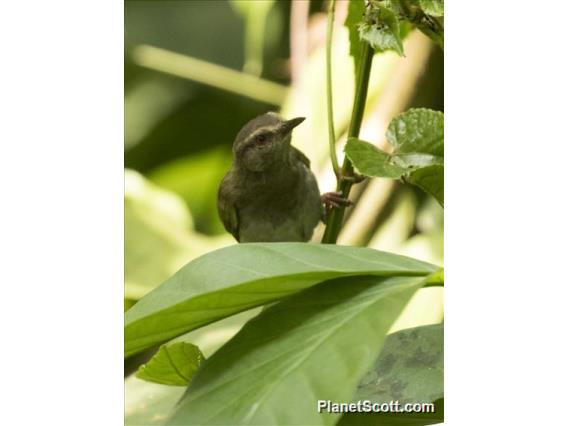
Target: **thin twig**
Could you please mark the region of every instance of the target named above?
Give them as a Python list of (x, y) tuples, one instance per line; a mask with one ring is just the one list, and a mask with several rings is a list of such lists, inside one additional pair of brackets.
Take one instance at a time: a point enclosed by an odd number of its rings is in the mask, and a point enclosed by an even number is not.
[(149, 45), (138, 45), (130, 52), (132, 60), (138, 65), (153, 70), (191, 80), (267, 103), (280, 106), (283, 102), (287, 94), (288, 88), (277, 83), (263, 79), (222, 66), (192, 57)]
[(332, 43), (333, 25), (335, 9), (335, 0), (330, 0), (329, 4), (327, 26), (326, 53), (326, 74), (327, 110), (328, 131), (329, 141), (329, 148), (332, 165), (335, 174), (338, 180), (341, 174), (335, 147), (336, 143), (334, 124), (332, 89), (331, 53), (332, 49)]

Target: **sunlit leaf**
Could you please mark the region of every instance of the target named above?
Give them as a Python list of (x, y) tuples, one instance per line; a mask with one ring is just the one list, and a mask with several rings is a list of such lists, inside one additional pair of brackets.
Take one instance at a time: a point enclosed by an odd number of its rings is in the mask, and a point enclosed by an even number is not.
[(167, 424), (203, 425), (208, 424), (238, 425), (243, 424), (277, 424), (332, 425), (338, 420), (338, 415), (329, 413), (318, 413), (317, 400), (350, 401), (360, 380), (377, 359), (387, 332), (413, 293), (420, 288), (424, 280), (419, 277), (395, 277), (385, 278), (368, 276), (343, 278), (323, 283), (268, 308), (250, 322), (229, 342), (205, 362)]
[(191, 215), (183, 203), (178, 197), (151, 184), (135, 171), (125, 170), (125, 296), (133, 299), (137, 299), (159, 284), (182, 266), (189, 254), (190, 249), (188, 243), (189, 234), (193, 226)]
[(250, 308), (277, 300), (328, 279), (344, 276), (361, 275), (392, 276), (404, 275), (423, 276), (437, 270), (435, 266), (408, 258), (366, 248), (304, 243), (251, 243), (232, 246), (209, 253), (189, 263), (156, 289), (145, 296), (125, 314), (125, 356), (131, 355), (153, 345), (180, 335), (208, 323)]
[(443, 157), (436, 156), (431, 154), (419, 153), (412, 152), (412, 153), (401, 154), (397, 154), (393, 156), (393, 162), (401, 167), (407, 168), (418, 167), (424, 167), (432, 165), (443, 165)]
[(149, 362), (139, 367), (136, 376), (141, 379), (156, 383), (168, 385), (186, 386), (190, 383), (195, 373), (205, 358), (198, 347), (188, 342), (176, 342), (171, 344), (161, 346), (156, 354), (151, 358)]
[(125, 170), (125, 177), (125, 298), (136, 300), (165, 280), (190, 260), (206, 252), (225, 245), (232, 240), (224, 237), (210, 238), (194, 232), (191, 214), (180, 197), (151, 183), (138, 173), (131, 170)]
[(432, 110), (424, 108), (417, 108), (411, 109), (395, 117), (389, 124), (386, 135), (388, 141), (394, 148), (395, 154), (410, 153), (421, 153), (444, 157), (444, 116), (442, 112)]
[(408, 171), (406, 167), (399, 166), (394, 162), (392, 156), (381, 150), (375, 146), (367, 142), (362, 141), (355, 138), (350, 138), (345, 148), (345, 153), (352, 163), (356, 166), (358, 170), (366, 176), (383, 177), (387, 177), (397, 179), (404, 175)]

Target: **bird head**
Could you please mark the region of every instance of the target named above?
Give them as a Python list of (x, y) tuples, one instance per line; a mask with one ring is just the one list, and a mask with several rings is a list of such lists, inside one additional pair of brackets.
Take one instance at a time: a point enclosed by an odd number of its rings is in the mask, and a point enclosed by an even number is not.
[(286, 163), (289, 157), (291, 137), (292, 130), (306, 119), (303, 117), (299, 117), (289, 120), (285, 120), (273, 112), (270, 112), (257, 117), (250, 121), (239, 131), (233, 145), (233, 151), (236, 163), (248, 170), (256, 172), (266, 171), (280, 164)]

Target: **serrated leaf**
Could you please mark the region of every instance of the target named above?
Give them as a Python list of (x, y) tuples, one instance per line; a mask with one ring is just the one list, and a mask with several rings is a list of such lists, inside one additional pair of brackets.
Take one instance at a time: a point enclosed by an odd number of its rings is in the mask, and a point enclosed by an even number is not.
[(444, 156), (444, 116), (441, 112), (423, 108), (417, 108), (408, 110), (394, 118), (389, 125), (386, 135), (388, 141), (394, 148), (395, 154), (412, 153), (422, 153), (442, 157)]
[(391, 156), (373, 145), (367, 142), (354, 138), (349, 138), (345, 148), (345, 153), (350, 160), (356, 167), (360, 173), (366, 176), (381, 177), (387, 177), (397, 179), (404, 175), (407, 171), (406, 167), (398, 165), (394, 162)]
[(402, 162), (409, 166), (409, 172), (406, 176), (408, 182), (417, 186), (434, 196), (443, 207), (444, 201), (444, 169), (443, 165), (444, 147), (444, 115), (440, 112), (422, 108), (420, 109), (412, 109), (401, 114), (394, 118), (389, 125), (386, 136), (388, 141), (394, 146), (394, 157), (399, 160), (398, 165)]
[(343, 278), (325, 282), (268, 308), (250, 322), (228, 343), (206, 361), (178, 405), (168, 424), (202, 425), (207, 424), (239, 425), (246, 424), (277, 424), (332, 425), (338, 420), (338, 415), (326, 412), (318, 413), (317, 400), (347, 401), (351, 399), (360, 379), (376, 360), (387, 332), (410, 298), (424, 284), (424, 279), (415, 277), (397, 277), (383, 278), (366, 276)]
[(369, 10), (364, 22), (359, 27), (360, 38), (366, 41), (377, 51), (383, 51), (392, 50), (396, 51), (399, 55), (403, 56), (404, 54), (398, 19), (393, 11), (379, 4), (378, 6)]
[(131, 355), (151, 346), (168, 340), (211, 322), (257, 306), (275, 301), (328, 279), (344, 276), (363, 275), (390, 276), (425, 276), (437, 270), (436, 266), (409, 258), (367, 248), (303, 243), (249, 243), (236, 245), (212, 252), (190, 262), (164, 283), (144, 297), (125, 314), (125, 356)]
[(444, 201), (444, 171), (443, 162), (444, 150), (443, 113), (426, 109), (412, 109), (395, 117), (389, 125), (386, 136), (388, 140), (394, 148), (393, 154), (387, 154), (370, 143), (353, 138), (349, 139), (345, 149), (346, 155), (361, 174), (373, 177), (402, 178), (408, 182), (417, 186), (434, 196), (443, 207)]
[(443, 165), (434, 165), (418, 169), (410, 174), (407, 181), (417, 186), (434, 196), (439, 203), (443, 206), (444, 204), (444, 169)]
[(136, 373), (136, 377), (150, 382), (167, 385), (184, 386), (188, 385), (204, 359), (203, 355), (198, 347), (190, 343), (184, 341), (161, 346), (156, 354), (151, 358), (149, 362), (139, 367)]
[(444, 15), (444, 0), (419, 0), (420, 8), (427, 14), (433, 16), (440, 17)]
[(353, 59), (355, 68), (355, 75), (357, 75), (362, 47), (362, 42), (360, 38), (358, 27), (359, 23), (363, 20), (365, 12), (365, 4), (364, 0), (350, 0), (348, 6), (348, 12), (344, 24), (347, 28), (349, 32), (349, 44), (350, 42), (349, 52)]
[(393, 154), (389, 154), (381, 150), (368, 142), (363, 141), (356, 138), (350, 138), (347, 143), (345, 148), (345, 152), (350, 161), (354, 164), (361, 174), (372, 177), (386, 177), (396, 179), (409, 174), (414, 170), (433, 165), (443, 165), (443, 157), (436, 156), (429, 154), (415, 153)]

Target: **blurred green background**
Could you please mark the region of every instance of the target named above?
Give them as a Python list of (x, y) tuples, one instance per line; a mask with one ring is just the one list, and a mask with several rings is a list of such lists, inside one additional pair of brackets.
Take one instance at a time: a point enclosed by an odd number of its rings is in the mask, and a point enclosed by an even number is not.
[[(323, 1), (223, 0), (138, 1), (125, 1), (125, 59), (124, 76), (125, 100), (125, 310), (194, 257), (236, 242), (223, 229), (216, 210), (217, 187), (231, 164), (231, 147), (235, 135), (248, 120), (268, 111), (279, 111), (284, 117), (303, 116), (308, 118), (294, 133), (293, 143), (310, 157), (322, 191), (334, 190), (335, 182), (329, 160), (326, 117), (324, 57), (327, 2)], [(413, 187), (382, 179), (375, 179), (357, 186), (351, 195), (357, 205), (349, 211), (339, 243), (368, 246), (407, 255), (441, 265), (443, 261), (443, 210), (431, 197)], [(375, 55), (361, 138), (388, 150), (383, 133), (392, 117), (410, 107), (425, 107), (443, 111), (443, 52), (416, 30), (405, 39), (405, 58), (392, 53)], [(333, 43), (333, 70), (334, 120), (339, 141), (337, 150), (340, 161), (351, 111), (354, 85), (353, 62), (349, 54), (348, 34), (343, 24), (347, 11), (347, 0), (338, 0)], [(160, 404), (148, 405), (148, 399), (171, 401), (163, 396), (179, 390), (144, 382), (129, 376), (126, 384), (127, 424), (152, 424), (160, 419)], [(438, 289), (423, 289), (396, 324), (394, 329), (441, 321), (442, 317), (442, 292)], [(193, 332), (192, 339), (207, 356), (234, 334), (254, 310)], [(128, 360), (127, 373), (140, 361)], [(321, 236), (321, 226), (313, 235), (316, 242)]]

